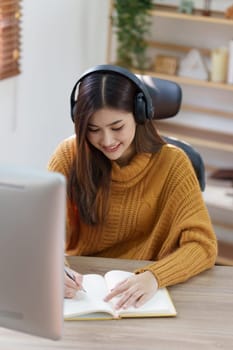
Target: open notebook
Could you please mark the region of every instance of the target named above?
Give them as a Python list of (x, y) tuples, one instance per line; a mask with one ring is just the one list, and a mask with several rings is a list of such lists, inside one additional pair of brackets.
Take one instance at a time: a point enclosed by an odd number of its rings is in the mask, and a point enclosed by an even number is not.
[(98, 319), (117, 319), (124, 318), (149, 317), (176, 316), (176, 310), (167, 289), (163, 288), (159, 289), (153, 297), (140, 308), (131, 307), (127, 309), (121, 309), (116, 311), (114, 308), (117, 298), (112, 299), (110, 302), (104, 302), (103, 299), (110, 290), (119, 282), (129, 277), (133, 273), (119, 270), (113, 270), (108, 272), (103, 276), (96, 274), (90, 274), (84, 275), (83, 282), (83, 286), (86, 291), (78, 291), (74, 299), (64, 299), (64, 320), (80, 320), (87, 319), (85, 320)]

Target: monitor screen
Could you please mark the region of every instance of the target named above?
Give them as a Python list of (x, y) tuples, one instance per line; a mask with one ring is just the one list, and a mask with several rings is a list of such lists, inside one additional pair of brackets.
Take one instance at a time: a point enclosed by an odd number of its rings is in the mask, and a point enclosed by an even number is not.
[(62, 336), (63, 322), (64, 272), (65, 200), (66, 192), (65, 178), (60, 174), (32, 169), (0, 165), (0, 326), (51, 339), (58, 339)]

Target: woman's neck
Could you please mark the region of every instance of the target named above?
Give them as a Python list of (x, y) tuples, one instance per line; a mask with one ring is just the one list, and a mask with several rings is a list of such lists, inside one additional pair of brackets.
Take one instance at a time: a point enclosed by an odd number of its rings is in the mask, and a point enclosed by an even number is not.
[(133, 142), (130, 146), (119, 159), (116, 160), (116, 163), (121, 167), (128, 165), (134, 156), (135, 156), (136, 152), (135, 145)]

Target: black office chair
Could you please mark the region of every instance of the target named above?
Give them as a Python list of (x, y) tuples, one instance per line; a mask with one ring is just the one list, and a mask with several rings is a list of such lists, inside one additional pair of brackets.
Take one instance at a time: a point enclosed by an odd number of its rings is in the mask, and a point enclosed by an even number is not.
[[(182, 92), (181, 88), (177, 83), (167, 80), (152, 77), (144, 75), (136, 75), (146, 85), (149, 92), (152, 98), (153, 104), (155, 107), (154, 119), (164, 119), (169, 118), (175, 116), (179, 112), (181, 104), (182, 98)], [(182, 140), (172, 137), (164, 136), (162, 135), (163, 138), (167, 143), (172, 144), (182, 149), (188, 156), (192, 164), (196, 174), (198, 180), (200, 185), (201, 191), (204, 191), (205, 187), (205, 170), (204, 163), (201, 156), (199, 152), (195, 149), (188, 143)]]

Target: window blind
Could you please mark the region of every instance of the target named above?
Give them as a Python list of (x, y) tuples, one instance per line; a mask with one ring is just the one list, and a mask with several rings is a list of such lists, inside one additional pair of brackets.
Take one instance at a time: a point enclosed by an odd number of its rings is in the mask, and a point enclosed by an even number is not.
[(19, 60), (20, 56), (20, 4), (21, 0), (0, 0), (0, 80), (20, 74)]

